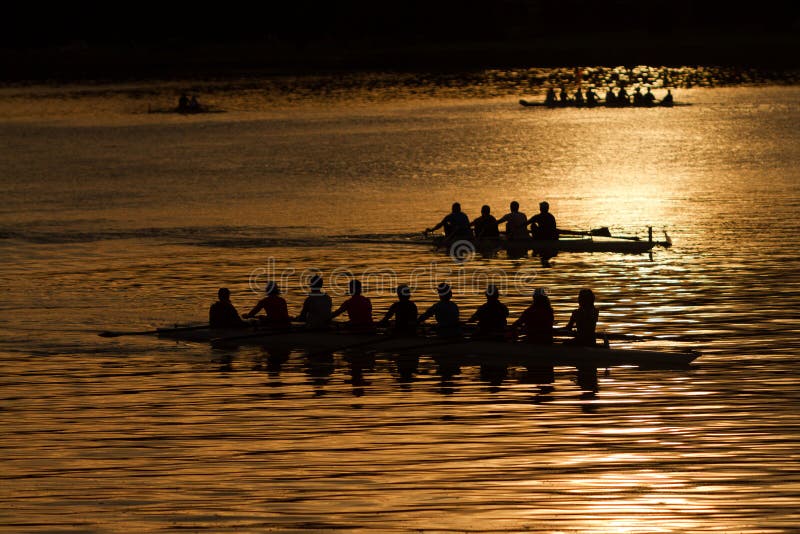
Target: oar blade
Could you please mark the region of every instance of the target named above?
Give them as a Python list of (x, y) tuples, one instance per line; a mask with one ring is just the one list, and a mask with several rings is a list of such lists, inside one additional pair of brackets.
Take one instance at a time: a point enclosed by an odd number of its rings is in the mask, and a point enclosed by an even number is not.
[(589, 234), (592, 236), (605, 237), (611, 237), (611, 233), (608, 227), (603, 227), (599, 228), (590, 230)]

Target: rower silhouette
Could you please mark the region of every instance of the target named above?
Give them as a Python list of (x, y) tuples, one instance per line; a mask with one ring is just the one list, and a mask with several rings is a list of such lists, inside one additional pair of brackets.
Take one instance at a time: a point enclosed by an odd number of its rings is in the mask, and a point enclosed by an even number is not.
[(349, 331), (357, 333), (370, 333), (374, 331), (374, 325), (372, 315), (372, 307), (371, 300), (362, 294), (362, 285), (360, 281), (352, 279), (349, 283), (349, 290), (350, 298), (343, 302), (337, 310), (331, 315), (331, 320), (345, 312), (347, 312), (349, 320), (347, 324)]
[(490, 206), (484, 205), (481, 209), (481, 216), (477, 218), (470, 223), (474, 230), (475, 239), (495, 239), (499, 237), (499, 223), (491, 213)]
[(533, 294), (533, 300), (531, 304), (512, 325), (512, 331), (515, 332), (524, 325), (526, 327), (527, 339), (528, 343), (541, 344), (553, 344), (553, 336), (554, 312), (548, 296), (543, 288), (537, 288)]
[(519, 203), (516, 201), (512, 201), (509, 207), (511, 211), (498, 220), (498, 224), (506, 223), (507, 254), (512, 258), (519, 258), (527, 256), (529, 235), (527, 229), (527, 217), (524, 213), (519, 211)]
[(605, 103), (607, 107), (615, 107), (617, 103), (616, 96), (614, 92), (613, 93), (613, 88), (609, 87), (606, 93), (605, 98)]
[(411, 291), (409, 286), (403, 283), (397, 287), (396, 292), (398, 300), (392, 304), (379, 324), (383, 326), (388, 324), (392, 317), (395, 317), (394, 325), (391, 333), (396, 336), (416, 336), (418, 313), (417, 305), (411, 299)]
[(451, 213), (447, 215), (437, 224), (431, 228), (427, 228), (424, 233), (428, 234), (444, 227), (445, 236), (445, 240), (448, 244), (460, 239), (472, 240), (472, 232), (470, 228), (470, 221), (466, 214), (462, 212), (460, 203), (456, 202), (452, 204)]
[(540, 212), (529, 219), (526, 224), (531, 226), (531, 235), (534, 240), (558, 240), (559, 235), (555, 218), (549, 210), (549, 202), (543, 201), (539, 203)]
[(652, 92), (650, 87), (648, 87), (646, 92), (643, 97), (645, 106), (651, 107), (655, 105), (655, 97)]
[(310, 292), (305, 300), (300, 314), (295, 320), (306, 323), (307, 328), (315, 330), (323, 330), (329, 328), (329, 324), (331, 319), (332, 301), (329, 295), (325, 294), (322, 290), (323, 284), (323, 278), (318, 275), (314, 275), (310, 281)]
[(518, 211), (520, 207), (518, 201), (512, 201), (509, 206), (510, 212), (505, 215), (498, 220), (497, 221), (498, 225), (506, 222), (506, 237), (510, 240), (526, 240), (529, 236), (526, 228), (527, 224), (527, 217), (524, 212)]
[(557, 100), (556, 93), (553, 87), (549, 87), (547, 91), (545, 99), (544, 104), (549, 107), (555, 107), (557, 104)]
[(436, 332), (438, 337), (447, 338), (460, 338), (462, 334), (459, 318), (459, 308), (452, 300), (452, 289), (447, 283), (440, 283), (437, 288), (437, 292), (440, 300), (419, 317), (418, 322), (420, 324), (424, 323), (430, 317), (435, 316), (436, 322)]
[(589, 107), (595, 107), (598, 103), (599, 99), (597, 94), (590, 87), (586, 93), (586, 105)]
[(569, 331), (575, 326), (575, 338), (571, 340), (566, 341), (565, 344), (571, 344), (583, 346), (596, 346), (596, 326), (599, 316), (599, 312), (595, 305), (595, 296), (591, 289), (584, 288), (579, 291), (578, 299), (579, 307), (572, 314), (566, 327)]
[(250, 325), (241, 319), (236, 309), (230, 300), (230, 290), (226, 288), (220, 288), (218, 291), (218, 301), (212, 304), (209, 310), (209, 326), (212, 328), (243, 328)]
[(485, 292), (486, 298), (486, 302), (479, 307), (468, 321), (470, 323), (477, 322), (477, 331), (472, 337), (487, 338), (491, 339), (496, 338), (503, 339), (505, 334), (509, 312), (508, 308), (499, 299), (500, 295), (499, 288), (493, 284), (489, 284)]
[[(290, 318), (286, 301), (280, 295), (281, 292), (279, 287), (275, 282), (271, 281), (266, 284), (265, 290), (266, 296), (257, 303), (255, 307), (241, 316), (245, 319), (252, 318), (257, 318), (260, 325), (282, 329), (290, 328)], [(259, 315), (257, 314), (263, 309), (266, 315)]]
[(668, 107), (673, 106), (674, 102), (673, 96), (670, 89), (668, 89), (667, 95), (661, 100), (660, 105), (663, 106)]

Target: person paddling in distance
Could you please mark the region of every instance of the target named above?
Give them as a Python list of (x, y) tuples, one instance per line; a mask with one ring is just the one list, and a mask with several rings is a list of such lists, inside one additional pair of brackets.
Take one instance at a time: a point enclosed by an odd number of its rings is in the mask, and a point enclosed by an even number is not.
[(594, 92), (593, 88), (590, 87), (586, 93), (586, 102), (587, 106), (592, 107), (596, 106), (598, 104), (599, 100), (598, 94)]
[(599, 315), (599, 311), (595, 306), (595, 296), (591, 289), (584, 288), (579, 291), (578, 299), (579, 307), (572, 313), (566, 328), (571, 331), (574, 326), (575, 330), (575, 338), (564, 342), (567, 344), (573, 344), (583, 346), (596, 346), (596, 327)]
[(211, 305), (209, 312), (209, 328), (243, 328), (251, 325), (241, 319), (236, 309), (230, 300), (230, 289), (221, 287), (218, 291), (218, 301)]
[(526, 327), (527, 340), (529, 343), (540, 344), (553, 344), (553, 336), (554, 312), (548, 296), (543, 288), (537, 288), (533, 294), (533, 302), (512, 325), (512, 331), (515, 333), (522, 326)]
[(331, 297), (322, 291), (323, 283), (323, 278), (318, 275), (314, 275), (309, 281), (310, 289), (309, 294), (305, 300), (301, 311), (296, 320), (305, 323), (308, 329), (317, 330), (323, 330), (329, 328), (331, 318), (332, 302)]
[[(288, 311), (287, 303), (284, 298), (280, 296), (281, 291), (278, 285), (273, 281), (269, 281), (266, 285), (265, 289), (266, 297), (260, 300), (253, 309), (246, 313), (242, 314), (243, 319), (255, 318), (259, 320), (259, 325), (272, 328), (281, 329), (286, 329), (290, 327), (291, 320)], [(264, 310), (265, 315), (257, 315), (262, 310)]]
[(462, 212), (460, 203), (456, 202), (452, 204), (451, 213), (446, 216), (437, 224), (431, 228), (427, 228), (424, 232), (426, 235), (440, 228), (444, 228), (445, 236), (445, 240), (449, 243), (461, 239), (469, 240), (473, 238), (469, 219), (466, 214)]
[(671, 92), (671, 88), (667, 90), (667, 95), (661, 100), (660, 105), (663, 106), (672, 106), (674, 103), (674, 98)]
[(348, 293), (350, 297), (340, 305), (338, 309), (331, 314), (331, 320), (345, 312), (347, 312), (349, 320), (347, 324), (349, 330), (356, 333), (368, 333), (374, 331), (374, 324), (372, 314), (372, 305), (370, 299), (366, 297), (362, 294), (362, 283), (358, 280), (350, 280)]
[(648, 87), (646, 92), (643, 97), (644, 101), (644, 105), (650, 107), (654, 106), (655, 102), (655, 97), (653, 93), (652, 92), (650, 87)]
[(447, 338), (452, 338), (461, 337), (462, 334), (459, 317), (459, 308), (452, 300), (452, 288), (446, 283), (440, 283), (437, 287), (437, 292), (440, 300), (425, 311), (418, 319), (418, 324), (422, 324), (430, 317), (435, 316), (436, 322), (436, 332), (438, 337)]
[(526, 224), (531, 226), (531, 234), (534, 240), (558, 240), (559, 236), (555, 217), (549, 211), (549, 202), (543, 201), (539, 203), (540, 213), (532, 217)]
[(411, 291), (409, 286), (405, 284), (400, 284), (396, 290), (398, 300), (391, 305), (383, 318), (379, 323), (381, 325), (387, 325), (392, 317), (395, 317), (394, 326), (391, 333), (396, 336), (415, 336), (417, 327), (418, 311), (416, 304), (411, 299)]
[(486, 302), (480, 306), (467, 322), (472, 323), (477, 322), (477, 331), (474, 337), (487, 338), (504, 338), (509, 312), (508, 308), (499, 301), (500, 294), (497, 286), (493, 284), (489, 284), (485, 292), (486, 298)]
[(506, 223), (506, 236), (508, 240), (523, 240), (528, 238), (529, 236), (527, 229), (527, 217), (524, 213), (519, 211), (519, 203), (515, 201), (510, 202), (510, 212), (502, 217), (497, 221), (498, 225), (504, 222)]
[(555, 89), (553, 87), (549, 87), (546, 93), (545, 102), (544, 100), (545, 105), (549, 107), (553, 107), (557, 104), (556, 95)]

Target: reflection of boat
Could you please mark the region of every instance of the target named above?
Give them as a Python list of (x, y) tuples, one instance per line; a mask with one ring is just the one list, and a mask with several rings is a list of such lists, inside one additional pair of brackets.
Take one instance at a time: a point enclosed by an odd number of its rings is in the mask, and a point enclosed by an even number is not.
[(494, 239), (476, 240), (448, 240), (443, 236), (437, 236), (433, 237), (433, 243), (436, 248), (448, 250), (453, 257), (461, 257), (464, 253), (464, 244), (471, 244), (471, 252), (477, 251), (483, 253), (487, 251), (507, 250), (516, 251), (532, 251), (538, 255), (553, 255), (558, 252), (605, 252), (635, 254), (639, 254), (651, 251), (654, 247), (659, 246), (667, 248), (672, 245), (671, 239), (665, 234), (665, 241), (654, 241), (651, 237), (646, 240), (627, 237), (598, 236), (592, 235), (561, 238), (557, 240), (542, 240), (526, 239), (508, 240), (503, 237)]
[(617, 104), (607, 105), (604, 101), (600, 101), (594, 104), (590, 104), (586, 102), (582, 103), (577, 103), (572, 100), (565, 103), (558, 101), (551, 103), (532, 101), (524, 99), (520, 99), (519, 104), (525, 107), (544, 107), (552, 109), (561, 108), (595, 108), (599, 107), (604, 108), (647, 108), (668, 107), (689, 106), (689, 103), (681, 102), (655, 102), (651, 104), (637, 105), (632, 104), (624, 105)]
[(396, 337), (378, 334), (357, 334), (332, 331), (312, 332), (301, 330), (282, 333), (256, 329), (220, 329), (200, 328), (188, 329), (158, 329), (158, 336), (162, 338), (194, 342), (212, 342), (217, 346), (257, 345), (272, 349), (287, 349), (320, 352), (331, 352), (347, 350), (372, 351), (387, 354), (426, 354), (476, 359), (485, 362), (516, 362), (578, 367), (588, 366), (603, 367), (627, 365), (646, 367), (687, 365), (700, 355), (694, 351), (664, 351), (571, 346), (563, 344), (537, 345), (522, 342), (458, 339), (445, 340), (434, 337)]

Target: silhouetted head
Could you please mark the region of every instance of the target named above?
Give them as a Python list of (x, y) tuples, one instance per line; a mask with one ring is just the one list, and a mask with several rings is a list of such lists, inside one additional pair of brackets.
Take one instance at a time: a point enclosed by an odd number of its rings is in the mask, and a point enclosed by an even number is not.
[(409, 300), (411, 296), (411, 288), (406, 284), (399, 284), (396, 290), (397, 295), (400, 300)]
[(460, 213), (461, 211), (461, 207), (460, 203), (456, 202), (452, 204), (452, 212), (455, 213)]
[(362, 292), (362, 285), (360, 281), (354, 279), (349, 282), (349, 294), (352, 295), (360, 295)]
[(309, 285), (312, 290), (318, 290), (322, 288), (323, 286), (323, 278), (319, 275), (315, 275), (309, 280)]
[(221, 301), (228, 301), (230, 298), (230, 290), (227, 288), (220, 288), (218, 291), (218, 299)]
[(512, 201), (510, 204), (510, 208), (511, 212), (517, 212), (519, 209), (519, 203), (516, 201)]
[(536, 306), (543, 306), (547, 308), (551, 308), (551, 305), (549, 297), (545, 288), (537, 288), (533, 293), (533, 304)]
[(449, 284), (442, 282), (437, 287), (437, 292), (439, 296), (440, 300), (446, 301), (451, 299), (452, 295), (452, 290)]
[(273, 281), (268, 281), (265, 287), (265, 291), (268, 296), (274, 295), (278, 295), (282, 292), (281, 291), (278, 285)]
[(579, 290), (578, 301), (580, 307), (593, 307), (595, 302), (595, 296), (592, 290), (587, 288)]
[(483, 205), (481, 209), (481, 214), (485, 216), (490, 214), (490, 206), (487, 205)]
[(545, 213), (549, 212), (549, 203), (546, 201), (541, 201), (539, 205), (540, 211), (541, 213)]
[(489, 284), (486, 289), (485, 294), (488, 300), (495, 300), (499, 299), (500, 293), (499, 288), (494, 284)]

